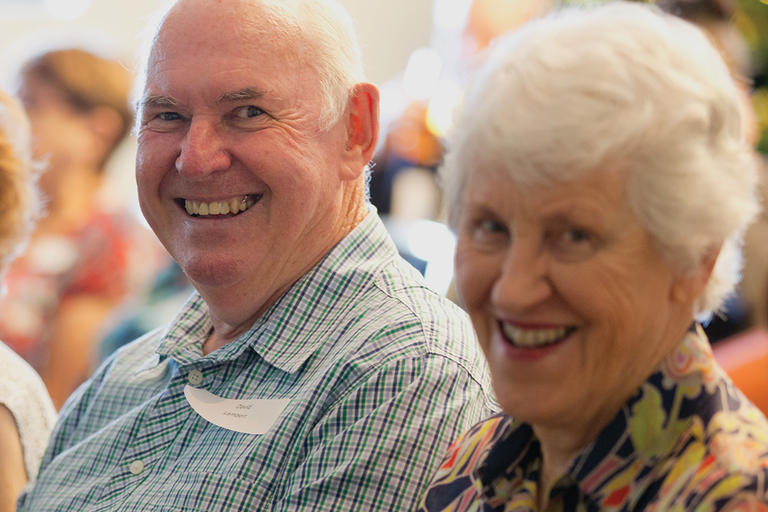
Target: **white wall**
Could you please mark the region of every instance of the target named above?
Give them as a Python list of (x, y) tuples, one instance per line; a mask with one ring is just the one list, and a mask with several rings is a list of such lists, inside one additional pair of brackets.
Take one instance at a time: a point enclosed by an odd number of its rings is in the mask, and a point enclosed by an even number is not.
[[(164, 2), (157, 0), (91, 0), (91, 5), (82, 17), (75, 20), (66, 20), (52, 16), (44, 7), (45, 1), (39, 1), (39, 8), (30, 7), (36, 2), (11, 2), (11, 7), (4, 7), (0, 0), (0, 52), (6, 53), (11, 45), (20, 41), (23, 47), (28, 46), (41, 38), (41, 34), (93, 34), (112, 39), (128, 61), (134, 58), (139, 46), (138, 35), (151, 17)], [(355, 21), (365, 57), (366, 69), (369, 79), (377, 83), (381, 83), (391, 78), (404, 68), (410, 53), (414, 48), (427, 45), (430, 39), (432, 0), (341, 0)], [(74, 5), (83, 0), (57, 0), (62, 4)]]
[(346, 7), (355, 22), (363, 53), (368, 79), (379, 85), (404, 70), (411, 52), (416, 48), (429, 45), (432, 28), (432, 0), (340, 0)]

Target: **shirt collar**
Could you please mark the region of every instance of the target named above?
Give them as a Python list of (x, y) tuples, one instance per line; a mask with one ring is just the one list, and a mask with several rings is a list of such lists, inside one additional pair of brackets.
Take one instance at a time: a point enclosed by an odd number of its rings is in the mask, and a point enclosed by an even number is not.
[[(560, 485), (578, 484), (582, 494), (592, 501), (605, 499), (606, 484), (619, 468), (630, 471), (623, 476), (632, 480), (640, 471), (671, 452), (684, 431), (689, 429), (696, 416), (702, 416), (703, 424), (707, 424), (716, 407), (710, 407), (707, 402), (724, 378), (723, 370), (715, 363), (710, 346), (701, 327), (696, 324), (685, 336), (672, 353), (665, 357), (660, 365), (594, 440), (576, 456)], [(473, 476), (476, 485), (489, 503), (502, 502), (513, 493), (531, 487), (527, 482), (537, 482), (541, 461), (540, 447), (530, 426), (508, 418), (507, 431), (487, 453)]]
[(199, 360), (202, 356), (202, 347), (212, 329), (212, 325), (207, 305), (198, 293), (194, 292), (165, 331), (158, 346), (155, 351), (161, 357), (171, 356), (181, 364)]
[[(340, 316), (344, 314), (363, 288), (371, 285), (372, 275), (398, 255), (397, 250), (375, 210), (371, 209), (363, 221), (329, 251), (314, 267), (291, 286), (241, 337), (205, 357), (217, 360), (230, 360), (238, 357), (249, 346), (268, 363), (288, 373), (295, 373), (328, 339), (338, 335)], [(196, 292), (183, 308), (163, 338), (157, 350), (160, 355), (171, 354), (181, 362), (201, 359), (200, 350), (212, 327), (207, 305)]]

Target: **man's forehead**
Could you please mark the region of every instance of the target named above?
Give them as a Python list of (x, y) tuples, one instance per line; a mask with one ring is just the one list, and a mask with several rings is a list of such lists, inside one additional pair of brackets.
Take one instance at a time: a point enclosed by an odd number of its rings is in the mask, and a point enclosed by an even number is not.
[(158, 31), (157, 38), (161, 38), (166, 33), (180, 27), (195, 28), (222, 26), (229, 29), (220, 35), (233, 34), (245, 39), (252, 34), (258, 35), (269, 34), (273, 36), (287, 37), (298, 35), (296, 29), (301, 26), (302, 9), (298, 8), (298, 2), (283, 0), (276, 2), (265, 0), (178, 0), (165, 15)]
[[(274, 41), (267, 41), (262, 44), (251, 44), (231, 35), (216, 35), (202, 36), (198, 39), (185, 37), (185, 33), (168, 31), (169, 37), (158, 39), (151, 54), (146, 71), (141, 102), (144, 106), (163, 107), (188, 106), (197, 101), (203, 101), (210, 106), (248, 100), (268, 100), (273, 107), (283, 103), (288, 97), (297, 102), (297, 83), (317, 82), (316, 71), (312, 66), (304, 65), (294, 47), (277, 45)], [(218, 44), (214, 44), (212, 37), (218, 38)]]
[(238, 49), (277, 51), (284, 60), (305, 52), (298, 49), (307, 46), (297, 20), (291, 14), (289, 10), (278, 6), (270, 6), (262, 0), (181, 0), (172, 7), (163, 20), (154, 38), (149, 57), (150, 65), (166, 60), (176, 51), (183, 53), (195, 54), (202, 51), (221, 51), (223, 59), (228, 55), (236, 55)]

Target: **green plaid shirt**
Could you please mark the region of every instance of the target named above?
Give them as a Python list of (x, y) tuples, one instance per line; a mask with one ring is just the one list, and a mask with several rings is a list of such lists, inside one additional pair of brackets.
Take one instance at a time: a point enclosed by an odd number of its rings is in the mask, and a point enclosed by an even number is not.
[[(36, 483), (19, 499), (20, 511), (215, 511), (220, 510), (321, 511), (412, 510), (449, 445), (458, 434), (494, 411), (486, 369), (467, 317), (461, 310), (425, 287), (419, 274), (399, 257), (376, 213), (372, 213), (262, 316), (244, 336), (203, 357), (200, 349), (212, 326), (205, 303), (195, 294), (166, 331), (151, 333), (119, 351), (67, 401), (52, 437)], [(188, 382), (222, 397), (237, 399), (291, 399), (272, 428), (262, 435), (240, 433), (209, 423), (190, 407), (182, 390)]]

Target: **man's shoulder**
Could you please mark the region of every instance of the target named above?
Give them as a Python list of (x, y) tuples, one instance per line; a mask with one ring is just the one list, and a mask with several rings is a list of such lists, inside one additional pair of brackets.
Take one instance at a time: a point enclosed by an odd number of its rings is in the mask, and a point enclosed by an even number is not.
[(396, 311), (409, 311), (413, 316), (430, 320), (454, 322), (464, 325), (471, 325), (468, 315), (453, 302), (428, 286), (421, 273), (400, 257), (396, 257), (389, 264), (381, 267), (371, 275), (371, 280), (374, 287), (373, 293), (379, 296), (380, 301), (388, 303)]
[(453, 302), (428, 287), (415, 269), (410, 268), (405, 261), (393, 261), (391, 265), (385, 266), (371, 276), (371, 286), (360, 300), (356, 300), (352, 307), (343, 314), (346, 320), (355, 319), (360, 330), (355, 334), (365, 338), (367, 343), (384, 342), (392, 346), (408, 347), (422, 355), (439, 355), (474, 359), (478, 352), (475, 335), (468, 315)]
[[(398, 254), (398, 249), (384, 225), (373, 211), (340, 243), (286, 297), (283, 310), (306, 310), (332, 330), (337, 324), (345, 325), (349, 322), (391, 335), (392, 326), (399, 326), (401, 335), (409, 336), (409, 330), (406, 326), (417, 327), (429, 336), (449, 334), (453, 337), (473, 337), (471, 324), (466, 313), (450, 301), (430, 288), (421, 273)], [(316, 297), (321, 292), (324, 298), (321, 305), (317, 300), (307, 301), (306, 297)]]
[(364, 383), (376, 383), (398, 374), (399, 387), (418, 380), (423, 385), (440, 382), (472, 382), (490, 395), (490, 381), (486, 363), (467, 314), (456, 305), (419, 282), (406, 283), (397, 279), (397, 287), (391, 287), (390, 277), (386, 272), (371, 280), (369, 289), (341, 311), (336, 311), (323, 327), (323, 331), (315, 330), (312, 335), (323, 339), (306, 369), (318, 369), (320, 373), (338, 382), (340, 388), (348, 389)]

